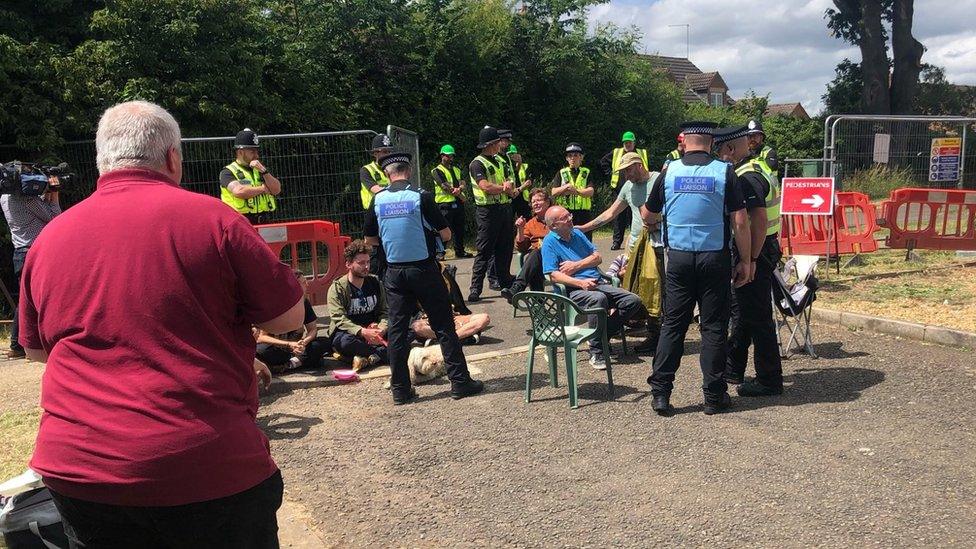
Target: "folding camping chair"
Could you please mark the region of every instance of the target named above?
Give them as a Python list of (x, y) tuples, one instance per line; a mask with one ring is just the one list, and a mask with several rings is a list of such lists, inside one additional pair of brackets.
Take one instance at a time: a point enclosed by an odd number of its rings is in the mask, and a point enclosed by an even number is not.
[[(815, 300), (818, 287), (816, 272), (819, 256), (795, 255), (779, 268), (773, 270), (772, 299), (775, 308), (779, 314), (777, 321), (777, 340), (780, 346), (781, 357), (788, 358), (796, 352), (806, 352), (811, 358), (818, 358), (813, 347), (810, 323), (812, 312), (812, 305)], [(785, 340), (781, 335), (781, 331), (784, 327), (789, 335)]]

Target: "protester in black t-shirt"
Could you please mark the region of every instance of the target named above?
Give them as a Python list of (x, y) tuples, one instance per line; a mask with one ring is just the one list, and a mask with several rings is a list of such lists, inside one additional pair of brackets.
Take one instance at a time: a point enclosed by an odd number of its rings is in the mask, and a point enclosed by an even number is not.
[[(270, 334), (257, 328), (253, 328), (257, 346), (256, 357), (263, 362), (275, 373), (300, 368), (320, 368), (322, 357), (331, 351), (331, 345), (327, 339), (318, 338), (317, 316), (307, 296), (304, 300), (304, 325), (302, 329), (283, 334)], [(296, 270), (294, 272), (306, 294), (308, 290), (307, 282), (302, 271)]]

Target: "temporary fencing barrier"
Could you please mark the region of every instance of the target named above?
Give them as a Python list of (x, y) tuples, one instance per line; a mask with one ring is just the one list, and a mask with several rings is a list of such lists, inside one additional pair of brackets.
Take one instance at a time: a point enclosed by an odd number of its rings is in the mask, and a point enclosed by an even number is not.
[(313, 305), (321, 305), (326, 303), (328, 290), (333, 281), (347, 272), (343, 255), (345, 248), (352, 241), (350, 237), (341, 235), (339, 223), (324, 221), (307, 221), (287, 223), (260, 225), (256, 227), (259, 233), (269, 245), (276, 256), (293, 267), (302, 270), (308, 278), (309, 297)]
[(967, 251), (976, 250), (976, 190), (934, 190), (914, 188), (904, 188), (892, 191), (890, 197), (882, 203), (883, 224), (891, 231), (886, 242), (890, 248), (903, 249), (962, 250)]
[(855, 192), (837, 192), (833, 216), (799, 215), (783, 215), (783, 227), (780, 234), (780, 244), (785, 253), (792, 255), (813, 255), (826, 254), (833, 256), (874, 252), (878, 246), (873, 234), (877, 229), (876, 212), (867, 195)]

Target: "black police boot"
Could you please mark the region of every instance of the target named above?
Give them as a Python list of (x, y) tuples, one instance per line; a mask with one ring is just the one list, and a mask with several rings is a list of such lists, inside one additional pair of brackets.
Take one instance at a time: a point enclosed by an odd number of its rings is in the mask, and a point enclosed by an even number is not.
[(527, 285), (516, 279), (509, 288), (503, 288), (500, 293), (511, 305), (514, 295), (525, 290)]
[(499, 281), (497, 280), (489, 280), (489, 289), (493, 291), (500, 291), (503, 287)]
[(783, 393), (783, 389), (782, 385), (776, 386), (767, 386), (757, 380), (751, 380), (741, 384), (737, 389), (739, 396), (747, 397), (768, 396), (779, 395)]
[(468, 380), (461, 382), (453, 382), (452, 380), (450, 394), (452, 399), (457, 400), (462, 398), (480, 393), (484, 390), (484, 383), (481, 381), (468, 378)]
[(480, 292), (471, 291), (469, 294), (467, 301), (472, 303), (480, 301)]
[(393, 389), (393, 397), (394, 405), (404, 405), (410, 403), (419, 397), (414, 387), (410, 387), (409, 389), (400, 391)]
[(732, 404), (730, 395), (726, 392), (716, 399), (706, 399), (703, 411), (705, 415), (713, 415), (728, 410)]
[(673, 412), (673, 408), (670, 404), (669, 399), (669, 395), (654, 395), (652, 402), (652, 410), (659, 415), (664, 416), (670, 416)]
[(644, 355), (649, 355), (653, 356), (655, 354), (658, 343), (658, 337), (648, 337), (642, 342), (635, 346), (634, 349), (637, 354)]
[(621, 250), (622, 246), (622, 242), (615, 242), (617, 241), (613, 242), (610, 249), (615, 251), (620, 250)]
[(743, 383), (743, 376), (738, 374), (732, 373), (727, 371), (723, 374), (723, 378), (727, 384), (732, 385), (738, 385)]

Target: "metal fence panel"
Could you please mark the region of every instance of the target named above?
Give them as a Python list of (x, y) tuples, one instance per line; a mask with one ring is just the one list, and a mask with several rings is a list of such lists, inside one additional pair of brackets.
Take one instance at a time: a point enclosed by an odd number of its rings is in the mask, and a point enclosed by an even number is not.
[(420, 155), (419, 138), (417, 133), (409, 130), (392, 125), (388, 125), (387, 130), (387, 135), (391, 138), (391, 142), (394, 148), (404, 150), (411, 153), (412, 157), (411, 166), (411, 183), (419, 189), (422, 179), (420, 169), (422, 165)]
[[(843, 189), (845, 180), (851, 179), (868, 170), (886, 167), (892, 171), (892, 177), (903, 179), (917, 187), (930, 188), (976, 188), (976, 144), (972, 138), (976, 124), (976, 118), (958, 117), (839, 115), (830, 115), (824, 121), (824, 175), (837, 178), (839, 188)], [(961, 142), (957, 163), (958, 176), (947, 180), (929, 176), (935, 139), (955, 138)]]

